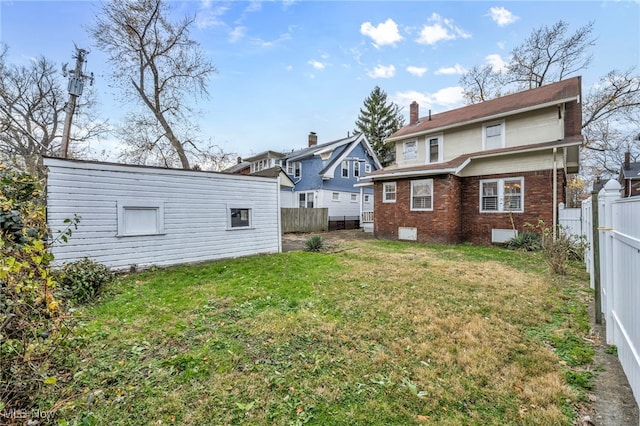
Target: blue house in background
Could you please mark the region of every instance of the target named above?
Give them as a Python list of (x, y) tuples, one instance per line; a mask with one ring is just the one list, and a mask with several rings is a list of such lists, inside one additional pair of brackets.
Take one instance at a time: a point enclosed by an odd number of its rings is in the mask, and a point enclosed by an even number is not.
[(382, 168), (366, 137), (362, 134), (358, 134), (334, 141), (321, 144), (317, 144), (317, 135), (312, 131), (308, 138), (308, 147), (288, 153), (267, 151), (238, 162), (239, 163), (226, 171), (234, 173), (263, 174), (268, 169), (281, 168), (295, 184), (292, 188), (282, 186), (281, 192), (281, 207), (320, 208), (327, 208), (330, 217), (345, 216), (360, 216), (361, 211), (373, 211), (373, 187), (355, 187), (360, 177)]

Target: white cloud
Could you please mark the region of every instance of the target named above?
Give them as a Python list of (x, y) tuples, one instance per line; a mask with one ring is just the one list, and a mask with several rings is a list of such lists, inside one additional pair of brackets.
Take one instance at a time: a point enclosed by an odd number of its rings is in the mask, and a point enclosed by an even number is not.
[(431, 95), (434, 104), (444, 106), (450, 108), (456, 107), (461, 105), (464, 101), (463, 88), (459, 86), (454, 86), (452, 87), (444, 88)]
[(374, 26), (369, 22), (362, 23), (360, 30), (361, 34), (368, 36), (372, 39), (375, 47), (378, 47), (386, 45), (390, 45), (394, 46), (396, 42), (402, 40), (403, 38), (399, 33), (397, 25), (392, 19), (387, 19), (384, 23), (380, 23), (378, 26)]
[(262, 2), (260, 1), (254, 0), (250, 0), (248, 5), (245, 10), (245, 13), (250, 13), (257, 12), (261, 10), (262, 10)]
[(519, 17), (515, 15), (504, 7), (492, 7), (489, 11), (489, 15), (491, 18), (497, 25), (502, 27), (513, 23), (519, 19)]
[(220, 26), (226, 26), (225, 22), (221, 18), (229, 8), (224, 6), (215, 7), (211, 8), (210, 3), (206, 2), (201, 4), (205, 10), (198, 12), (195, 23), (198, 29), (203, 29), (211, 27)]
[(453, 20), (442, 17), (436, 13), (433, 13), (429, 19), (430, 25), (425, 25), (420, 32), (420, 37), (415, 41), (421, 44), (433, 45), (444, 40), (453, 40), (459, 38), (469, 38), (472, 36), (454, 24)]
[(491, 66), (492, 70), (495, 72), (506, 72), (507, 68), (507, 64), (502, 58), (499, 54), (491, 54), (485, 57), (486, 63)]
[(406, 71), (413, 75), (418, 77), (422, 77), (428, 70), (428, 68), (427, 67), (407, 66)]
[(268, 41), (260, 38), (252, 38), (251, 41), (252, 44), (264, 48), (270, 48), (289, 40), (293, 39), (291, 33), (283, 33), (276, 39), (272, 41)]
[(497, 45), (500, 50), (504, 50), (505, 48), (505, 42), (499, 41), (501, 42), (497, 42)]
[(382, 65), (378, 65), (372, 70), (366, 74), (371, 78), (392, 78), (395, 74), (395, 66), (393, 65), (386, 66)]
[(234, 28), (233, 28), (229, 34), (229, 41), (232, 43), (238, 42), (240, 40), (246, 35), (246, 32), (247, 28), (243, 26), (238, 26)]
[(319, 61), (315, 60), (309, 60), (308, 63), (309, 64), (315, 69), (316, 69), (320, 70), (325, 69), (325, 64)]
[(406, 113), (410, 104), (415, 101), (419, 104), (421, 109), (420, 116), (426, 115), (429, 109), (436, 109), (433, 107), (442, 107), (437, 109), (440, 111), (444, 111), (458, 107), (464, 104), (463, 88), (459, 86), (454, 86), (441, 89), (434, 93), (425, 93), (414, 91), (399, 92), (392, 96), (392, 101), (402, 107), (403, 107)]
[(464, 74), (468, 71), (467, 70), (459, 64), (455, 64), (454, 66), (441, 68), (436, 71), (435, 72), (436, 75), (460, 75)]
[(292, 71), (293, 70), (293, 66), (292, 65), (288, 65), (284, 68), (288, 71)]

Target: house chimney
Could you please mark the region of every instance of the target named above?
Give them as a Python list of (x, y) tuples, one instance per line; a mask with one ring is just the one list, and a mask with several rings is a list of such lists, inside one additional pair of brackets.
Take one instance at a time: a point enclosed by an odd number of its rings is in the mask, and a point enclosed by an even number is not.
[(237, 159), (237, 164), (241, 164), (242, 162), (242, 157), (238, 156)]
[(419, 118), (419, 106), (417, 102), (413, 101), (410, 105), (410, 120), (409, 124), (412, 125), (417, 123)]
[(431, 121), (431, 109), (429, 109), (428, 120)]
[(625, 154), (624, 161), (624, 168), (625, 170), (629, 170), (630, 168), (630, 152), (626, 152)]
[(314, 132), (310, 132), (308, 138), (308, 147), (311, 147), (317, 145), (317, 134)]

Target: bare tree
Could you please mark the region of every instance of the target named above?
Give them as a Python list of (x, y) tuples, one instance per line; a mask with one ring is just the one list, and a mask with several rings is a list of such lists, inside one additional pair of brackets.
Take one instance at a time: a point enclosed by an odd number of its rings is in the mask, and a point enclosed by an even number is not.
[[(7, 46), (2, 46), (0, 52), (0, 159), (16, 169), (37, 175), (42, 172), (42, 157), (57, 155), (60, 145), (64, 120), (67, 94), (60, 81), (54, 63), (44, 57), (39, 57), (28, 65), (11, 65), (6, 63)], [(70, 140), (77, 141), (87, 141), (104, 131), (104, 126), (93, 119), (90, 114), (93, 96), (89, 93), (78, 107), (78, 119)], [(75, 155), (83, 148), (77, 145)]]
[(468, 104), (473, 104), (486, 101), (503, 95), (503, 82), (504, 78), (502, 74), (493, 70), (490, 65), (478, 66), (476, 65), (461, 77), (460, 84), (463, 88), (463, 95)]
[[(142, 132), (148, 136), (133, 147), (135, 151), (154, 150), (171, 165), (175, 156), (165, 149), (170, 146), (182, 167), (186, 169), (191, 168), (188, 156), (190, 141), (184, 135), (194, 131), (190, 126), (190, 119), (194, 113), (187, 99), (208, 98), (206, 84), (208, 79), (217, 69), (206, 59), (200, 49), (198, 43), (189, 37), (189, 28), (196, 18), (188, 16), (176, 23), (169, 21), (169, 9), (163, 0), (116, 0), (103, 4), (94, 26), (90, 30), (99, 48), (107, 53), (114, 68), (112, 77), (114, 82), (124, 88), (125, 99), (137, 98), (153, 118), (154, 123)], [(133, 125), (149, 125), (149, 119), (141, 120), (137, 113)], [(161, 143), (168, 140), (168, 145)]]
[(533, 30), (530, 36), (521, 44), (513, 49), (511, 53), (511, 58), (508, 68), (509, 81), (518, 85), (519, 89), (528, 89), (538, 87), (550, 82), (559, 81), (588, 67), (592, 58), (592, 54), (588, 53), (589, 48), (595, 45), (595, 41), (591, 35), (593, 28), (593, 21), (582, 27), (574, 33), (567, 36), (568, 24), (561, 20), (550, 27), (544, 26)]
[(503, 73), (495, 72), (487, 65), (481, 67), (475, 66), (460, 78), (460, 83), (464, 91), (465, 98), (469, 104), (485, 101), (511, 92), (538, 87), (550, 83), (559, 81), (589, 67), (592, 57), (588, 50), (596, 44), (591, 35), (593, 28), (593, 21), (578, 29), (573, 34), (567, 35), (568, 24), (561, 20), (550, 27), (544, 26), (534, 29), (527, 39), (511, 51), (507, 71)]
[[(561, 80), (589, 67), (592, 56), (589, 50), (596, 43), (592, 36), (593, 22), (581, 27), (572, 34), (568, 34), (568, 25), (562, 20), (550, 27), (544, 26), (533, 30), (527, 39), (512, 50), (506, 74), (493, 72), (490, 66), (474, 67), (460, 79), (467, 102), (471, 104), (485, 101), (510, 92), (538, 87)], [(640, 77), (634, 74), (635, 68), (624, 72), (614, 70), (602, 77), (582, 99), (583, 117), (582, 129), (585, 141), (582, 152), (583, 174), (585, 179), (595, 176), (610, 177), (618, 173), (626, 152), (630, 152), (633, 158), (640, 149), (634, 138), (640, 131)]]

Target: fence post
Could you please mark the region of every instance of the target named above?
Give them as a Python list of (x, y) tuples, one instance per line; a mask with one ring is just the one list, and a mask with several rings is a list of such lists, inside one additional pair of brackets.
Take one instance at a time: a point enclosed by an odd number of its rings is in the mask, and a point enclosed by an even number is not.
[(615, 293), (615, 288), (613, 264), (612, 260), (613, 258), (613, 203), (620, 198), (620, 185), (616, 180), (610, 179), (599, 194), (598, 200), (600, 204), (598, 207), (599, 211), (600, 248), (601, 282), (604, 297), (605, 307), (606, 340), (608, 344), (615, 344), (616, 340), (614, 322), (612, 315), (616, 307), (614, 303)]
[(598, 224), (598, 195), (596, 191), (593, 191), (591, 196), (592, 210), (592, 237), (590, 242), (592, 246), (591, 250), (591, 259), (593, 263), (591, 271), (591, 278), (593, 276), (595, 301), (595, 320), (596, 324), (602, 324), (602, 301), (600, 269), (600, 260)]

